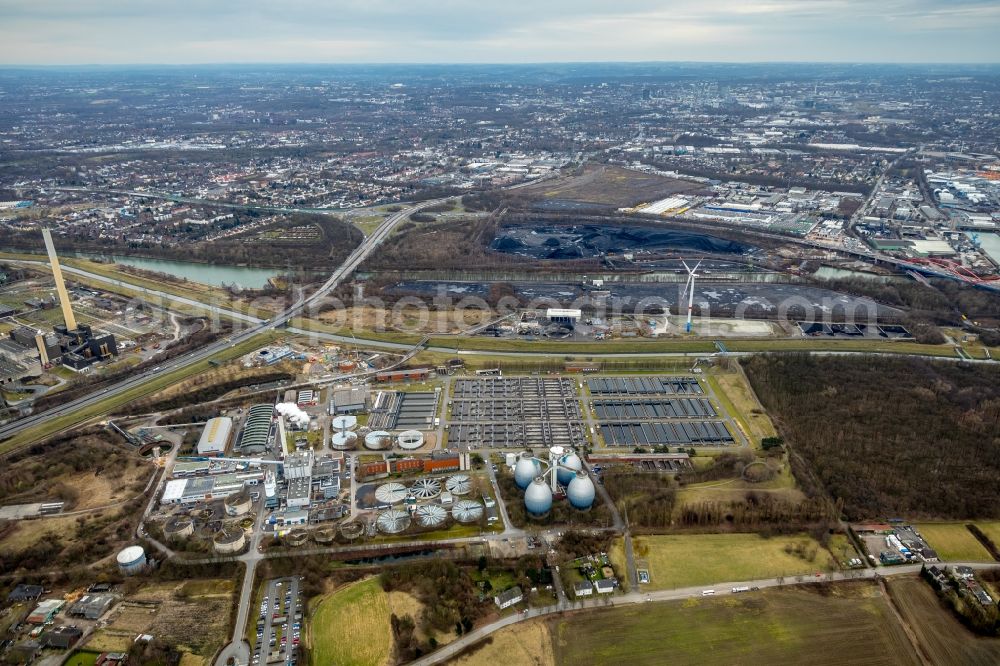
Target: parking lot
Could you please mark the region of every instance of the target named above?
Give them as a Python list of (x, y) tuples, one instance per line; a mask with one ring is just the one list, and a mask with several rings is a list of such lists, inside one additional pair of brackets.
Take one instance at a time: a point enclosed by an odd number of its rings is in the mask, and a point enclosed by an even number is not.
[(287, 666), (295, 666), (297, 662), (297, 648), (299, 644), (303, 611), (300, 595), (300, 579), (295, 577), (270, 580), (266, 583), (265, 590), (259, 609), (255, 640), (251, 665), (256, 666), (262, 664), (283, 664)]

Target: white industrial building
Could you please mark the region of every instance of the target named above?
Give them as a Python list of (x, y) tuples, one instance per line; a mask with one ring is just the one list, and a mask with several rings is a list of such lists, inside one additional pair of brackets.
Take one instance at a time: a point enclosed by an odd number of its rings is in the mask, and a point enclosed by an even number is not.
[(243, 473), (233, 473), (177, 479), (173, 479), (167, 482), (161, 500), (161, 504), (188, 504), (224, 498), (243, 489), (247, 485), (257, 485), (264, 476), (263, 472), (247, 472)]
[(219, 456), (224, 453), (229, 442), (233, 428), (233, 420), (228, 417), (214, 417), (207, 422), (199, 440), (197, 447), (198, 455), (203, 456)]

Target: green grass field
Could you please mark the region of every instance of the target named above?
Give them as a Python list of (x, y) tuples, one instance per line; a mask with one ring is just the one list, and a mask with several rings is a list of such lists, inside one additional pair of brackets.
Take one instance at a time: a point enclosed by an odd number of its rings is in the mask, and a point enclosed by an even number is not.
[(964, 523), (923, 523), (915, 526), (919, 533), (938, 554), (940, 559), (944, 561), (992, 561), (993, 559), (985, 548), (966, 527)]
[(919, 663), (902, 629), (893, 617), (887, 603), (872, 583), (835, 586), (827, 596), (810, 589), (777, 590), (712, 599), (693, 599), (682, 602), (657, 603), (578, 614), (551, 622), (550, 628), (557, 665), (587, 664), (670, 665), (717, 665), (798, 664), (824, 665), (861, 664), (898, 665)]
[(324, 597), (315, 607), (309, 627), (311, 665), (316, 666), (327, 666), (334, 663), (340, 666), (381, 666), (389, 661), (393, 640), (391, 631), (388, 598), (377, 578), (370, 578), (350, 585)]
[(976, 525), (1000, 548), (1000, 522), (977, 522)]
[[(694, 534), (690, 535), (654, 535), (633, 538), (636, 559), (648, 563), (651, 581), (642, 589), (660, 590), (712, 584), (729, 581), (733, 582), (811, 574), (837, 568), (830, 553), (806, 535), (765, 538), (755, 534)], [(796, 551), (797, 547), (802, 553), (801, 557)]]
[(96, 652), (86, 651), (81, 650), (75, 653), (65, 662), (65, 666), (93, 666), (100, 653)]

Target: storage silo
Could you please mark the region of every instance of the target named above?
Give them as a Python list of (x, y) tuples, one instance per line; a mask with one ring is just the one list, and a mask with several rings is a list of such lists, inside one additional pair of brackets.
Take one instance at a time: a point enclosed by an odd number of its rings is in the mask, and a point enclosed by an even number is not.
[(552, 491), (544, 477), (539, 476), (534, 479), (525, 492), (525, 505), (529, 513), (538, 516), (546, 514), (551, 508), (552, 504)]
[(246, 535), (243, 529), (235, 526), (228, 526), (216, 533), (213, 539), (213, 544), (215, 551), (221, 554), (232, 554), (237, 553), (245, 547), (246, 543)]
[(589, 476), (586, 472), (581, 470), (577, 472), (568, 485), (567, 490), (567, 496), (571, 505), (575, 508), (583, 510), (591, 508), (595, 498), (595, 488), (593, 483)]
[(522, 452), (515, 466), (514, 473), (515, 481), (519, 488), (526, 489), (541, 472), (541, 464), (528, 452)]
[(381, 450), (391, 448), (394, 437), (389, 432), (383, 431), (372, 431), (365, 436), (364, 443), (365, 447), (371, 450)]
[(142, 546), (134, 545), (125, 548), (117, 554), (116, 559), (120, 572), (125, 575), (130, 576), (141, 573), (145, 570), (147, 562), (145, 552)]
[(558, 483), (563, 486), (568, 486), (574, 478), (576, 472), (582, 470), (583, 466), (582, 461), (577, 454), (571, 451), (558, 459), (557, 477)]
[(164, 536), (168, 539), (175, 539), (191, 537), (194, 533), (194, 521), (188, 516), (181, 515), (173, 517), (164, 524), (163, 530)]
[(231, 517), (239, 517), (248, 514), (252, 507), (252, 500), (248, 491), (245, 488), (226, 497), (223, 501), (226, 514)]

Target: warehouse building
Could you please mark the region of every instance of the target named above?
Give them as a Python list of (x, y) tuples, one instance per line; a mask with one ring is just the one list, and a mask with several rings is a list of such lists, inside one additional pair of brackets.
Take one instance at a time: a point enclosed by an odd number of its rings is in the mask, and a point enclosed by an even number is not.
[(263, 472), (228, 473), (206, 477), (202, 476), (169, 480), (166, 485), (161, 500), (161, 504), (190, 504), (205, 501), (223, 499), (243, 489), (247, 485), (257, 485), (264, 477)]
[(366, 387), (356, 386), (354, 387), (342, 387), (333, 389), (330, 404), (330, 411), (331, 415), (352, 414), (364, 411), (367, 402), (368, 392)]
[(226, 450), (232, 433), (233, 423), (232, 419), (227, 417), (215, 417), (208, 421), (203, 430), (197, 446), (198, 456), (221, 456)]

